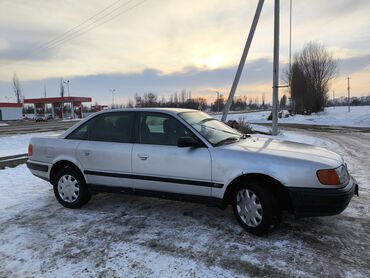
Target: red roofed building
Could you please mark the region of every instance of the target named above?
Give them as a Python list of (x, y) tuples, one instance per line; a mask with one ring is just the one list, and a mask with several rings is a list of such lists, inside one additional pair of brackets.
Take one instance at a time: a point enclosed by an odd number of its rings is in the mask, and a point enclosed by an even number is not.
[(23, 117), (22, 111), (23, 107), (23, 104), (21, 103), (6, 103), (0, 102), (0, 121), (9, 120), (21, 120)]

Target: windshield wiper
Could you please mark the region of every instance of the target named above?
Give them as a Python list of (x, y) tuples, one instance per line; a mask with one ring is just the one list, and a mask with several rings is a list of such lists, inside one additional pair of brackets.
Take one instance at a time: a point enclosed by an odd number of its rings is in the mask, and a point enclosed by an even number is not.
[(216, 143), (215, 146), (219, 146), (220, 145), (228, 142), (239, 141), (239, 139), (242, 137), (228, 137)]
[(251, 137), (249, 134), (242, 134), (244, 135), (240, 136), (240, 139), (245, 139)]
[(200, 124), (210, 121), (216, 120), (217, 122), (217, 119), (213, 118), (206, 118), (202, 120), (197, 123), (197, 124), (201, 125)]

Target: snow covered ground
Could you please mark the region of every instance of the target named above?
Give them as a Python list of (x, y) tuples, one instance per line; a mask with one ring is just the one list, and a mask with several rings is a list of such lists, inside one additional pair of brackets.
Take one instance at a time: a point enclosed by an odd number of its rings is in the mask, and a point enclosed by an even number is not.
[(339, 152), (347, 161), (351, 172), (360, 182), (360, 198), (354, 197), (347, 210), (338, 216), (300, 219), (286, 215), (283, 224), (266, 237), (255, 237), (243, 231), (234, 219), (231, 209), (223, 210), (198, 204), (186, 203), (135, 196), (104, 194), (93, 196), (91, 202), (81, 209), (71, 210), (61, 207), (54, 198), (51, 186), (46, 182), (31, 175), (25, 165), (0, 171), (0, 277), (149, 277), (246, 277), (250, 276), (285, 277), (370, 277), (370, 222), (369, 218), (370, 190), (369, 178), (370, 160), (370, 133), (299, 133), (290, 131), (282, 134), (280, 138), (316, 144)]
[(59, 121), (61, 122), (78, 122), (82, 120), (83, 119), (77, 118), (73, 119), (65, 119)]
[(45, 136), (53, 136), (51, 137), (57, 136), (61, 134), (61, 132), (45, 132), (41, 133), (31, 133), (22, 135), (4, 136), (0, 137), (0, 157), (27, 153), (27, 150), (29, 142), (32, 137)]
[[(348, 112), (347, 107), (341, 106), (343, 107), (333, 107), (325, 108), (325, 112), (315, 113), (307, 116), (301, 115), (296, 115), (291, 117), (278, 119), (280, 123), (285, 123), (304, 124), (315, 125), (349, 126), (366, 127), (370, 127), (370, 106), (359, 106), (351, 107), (351, 112)], [(230, 120), (238, 120), (239, 118), (243, 118), (247, 121), (253, 123), (265, 123), (272, 122), (267, 120), (268, 116), (270, 115), (270, 111), (263, 111), (261, 112), (257, 112), (238, 114), (230, 114), (227, 119)], [(215, 118), (220, 119), (222, 115), (214, 115)]]

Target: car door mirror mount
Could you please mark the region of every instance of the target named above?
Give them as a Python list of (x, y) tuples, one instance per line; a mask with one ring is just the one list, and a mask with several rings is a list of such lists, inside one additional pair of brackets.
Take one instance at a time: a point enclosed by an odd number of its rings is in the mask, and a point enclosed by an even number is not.
[(197, 140), (192, 137), (188, 136), (186, 136), (178, 138), (177, 145), (177, 146), (181, 148), (184, 147), (192, 147), (194, 148), (201, 147), (201, 144)]

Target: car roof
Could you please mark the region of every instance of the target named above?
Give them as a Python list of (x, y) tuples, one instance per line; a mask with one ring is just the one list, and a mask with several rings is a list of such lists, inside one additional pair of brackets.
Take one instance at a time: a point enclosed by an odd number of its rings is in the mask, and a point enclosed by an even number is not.
[(183, 112), (192, 112), (199, 111), (199, 110), (180, 108), (123, 108), (121, 109), (106, 109), (101, 111), (102, 113), (109, 112), (123, 112), (132, 111), (155, 112), (163, 112), (171, 114), (177, 114)]

